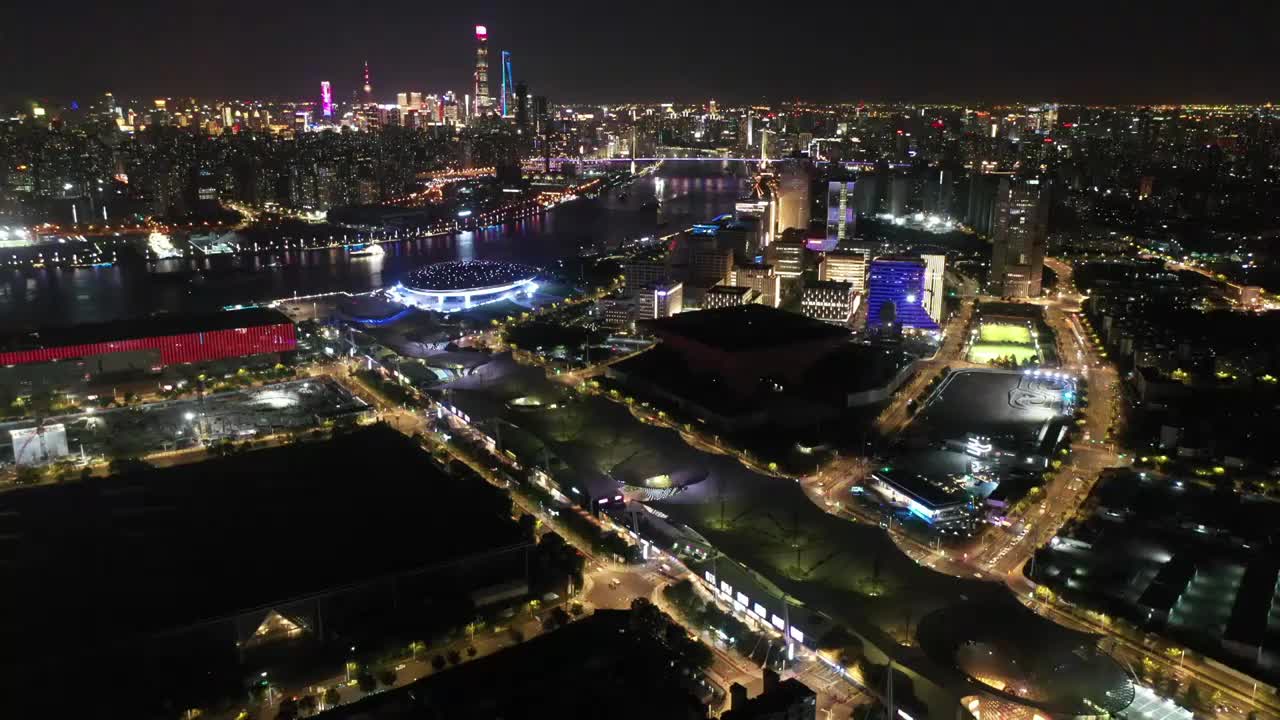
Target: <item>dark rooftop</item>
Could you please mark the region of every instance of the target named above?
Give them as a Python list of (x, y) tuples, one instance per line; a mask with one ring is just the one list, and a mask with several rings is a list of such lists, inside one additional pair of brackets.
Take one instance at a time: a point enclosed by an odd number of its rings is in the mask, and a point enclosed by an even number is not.
[(325, 717), (379, 720), (446, 717), (455, 720), (502, 718), (595, 718), (683, 720), (706, 717), (706, 707), (690, 692), (683, 687), (669, 650), (661, 643), (632, 631), (628, 610), (597, 610), (590, 616), (521, 644), (404, 686), (327, 712)]
[(0, 612), (21, 622), (8, 622), (0, 632), (6, 657), (13, 659), (33, 643), (45, 648), (71, 642), (79, 648), (139, 634), (147, 635), (403, 571), (430, 567), (521, 543), (519, 528), (499, 511), (499, 491), (472, 479), (449, 477), (408, 438), (391, 429), (377, 426), (329, 440), (258, 450), (189, 465), (138, 471), (115, 477), (14, 490), (0, 495)]
[(10, 351), (155, 337), (293, 323), (285, 314), (270, 308), (255, 307), (204, 314), (177, 314), (161, 313), (150, 316), (102, 323), (62, 327), (42, 328), (38, 330), (0, 335), (0, 351)]
[(829, 323), (759, 304), (683, 313), (667, 318), (641, 322), (661, 336), (668, 335), (683, 336), (700, 343), (728, 352), (759, 350), (820, 341), (835, 341), (849, 336), (849, 331)]
[(716, 285), (707, 290), (707, 294), (738, 295), (746, 295), (754, 289), (748, 286), (726, 285)]

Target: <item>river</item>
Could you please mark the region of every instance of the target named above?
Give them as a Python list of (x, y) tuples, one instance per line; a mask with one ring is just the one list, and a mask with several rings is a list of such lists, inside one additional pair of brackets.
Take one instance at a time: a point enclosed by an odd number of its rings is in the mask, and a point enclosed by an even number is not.
[[(366, 291), (394, 283), (412, 269), (428, 263), (457, 259), (509, 260), (544, 266), (559, 258), (576, 256), (582, 247), (615, 246), (622, 240), (673, 231), (733, 210), (734, 201), (746, 190), (745, 181), (716, 162), (697, 164), (666, 164), (659, 172), (631, 183), (624, 201), (616, 190), (598, 199), (583, 198), (560, 206), (539, 217), (478, 231), (389, 244), (381, 257), (350, 257), (345, 250), (301, 251), (254, 256), (217, 256), (195, 260), (168, 260), (150, 265), (140, 259), (123, 259), (115, 266), (103, 268), (0, 270), (0, 330), (11, 330), (71, 325), (145, 316), (157, 312), (200, 312), (262, 300), (337, 291)], [(657, 196), (662, 199), (658, 211), (640, 207)], [(193, 276), (192, 270), (206, 270), (203, 276)]]

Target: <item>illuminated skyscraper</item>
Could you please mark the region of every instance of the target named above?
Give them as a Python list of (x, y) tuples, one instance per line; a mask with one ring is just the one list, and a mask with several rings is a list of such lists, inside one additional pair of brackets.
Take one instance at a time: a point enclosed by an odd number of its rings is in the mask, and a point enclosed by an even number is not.
[(487, 28), (483, 25), (476, 25), (475, 29), (476, 43), (476, 53), (474, 79), (474, 115), (480, 115), (490, 106), (487, 53)]
[(373, 103), (373, 93), (369, 66), (366, 60), (364, 64), (363, 81), (363, 102), (367, 104)]
[(779, 191), (779, 211), (777, 217), (777, 233), (794, 227), (803, 231), (808, 230), (810, 210), (810, 176), (808, 166), (799, 160), (788, 160), (783, 162), (780, 170)]
[(514, 108), (510, 107), (514, 84), (513, 80), (511, 54), (509, 51), (501, 51), (501, 90), (500, 103), (501, 115), (508, 118)]
[(1040, 295), (1042, 274), (1047, 241), (1047, 221), (1048, 205), (1045, 188), (1039, 179), (1006, 178), (1000, 181), (994, 205), (992, 237), (992, 257), (989, 284), (991, 294), (1007, 297), (1035, 297)]
[(853, 240), (855, 224), (855, 182), (850, 181), (846, 182), (834, 181), (828, 183), (827, 206), (826, 239), (822, 251), (832, 251), (842, 243)]
[(931, 318), (937, 323), (941, 323), (943, 307), (945, 266), (946, 256), (939, 254), (922, 254), (921, 258), (925, 263), (926, 269), (923, 305)]
[(329, 81), (321, 81), (321, 102), (322, 116), (325, 118), (331, 118), (333, 109), (331, 85)]

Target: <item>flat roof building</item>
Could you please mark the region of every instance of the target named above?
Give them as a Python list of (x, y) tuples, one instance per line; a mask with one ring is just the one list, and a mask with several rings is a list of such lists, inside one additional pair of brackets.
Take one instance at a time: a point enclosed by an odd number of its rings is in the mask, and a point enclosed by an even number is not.
[(938, 325), (929, 315), (923, 304), (926, 278), (926, 264), (918, 258), (881, 257), (872, 261), (868, 278), (868, 307), (867, 324), (871, 327), (879, 327), (892, 323), (905, 329), (936, 330)]
[(637, 293), (637, 319), (646, 320), (651, 320), (670, 317), (683, 312), (683, 284), (679, 282), (662, 282), (652, 284)]
[(750, 304), (761, 304), (762, 296), (756, 289), (747, 286), (729, 285), (718, 285), (709, 289), (704, 296), (703, 305), (704, 311)]
[(825, 254), (820, 262), (818, 269), (819, 280), (847, 282), (851, 284), (855, 292), (866, 292), (867, 260), (865, 253), (840, 250), (838, 249)]
[(682, 314), (665, 319), (643, 322), (663, 343), (683, 356), (692, 372), (713, 372), (725, 378), (731, 388), (744, 395), (753, 394), (762, 377), (788, 378), (798, 382), (809, 367), (827, 353), (848, 341), (849, 331), (830, 324), (766, 306), (752, 305)]
[(136, 370), (156, 370), (169, 365), (204, 362), (244, 356), (290, 352), (297, 348), (294, 325), (288, 317), (275, 310), (262, 307), (207, 314), (163, 314), (145, 318), (60, 328), (46, 328), (31, 332), (11, 334), (0, 339), (0, 365), (19, 365), (73, 361), (82, 362), (84, 375), (95, 375), (104, 372)]
[(871, 473), (869, 486), (890, 503), (904, 508), (931, 525), (945, 524), (966, 519), (971, 502), (970, 496), (958, 487), (940, 482), (921, 474), (907, 472), (880, 471)]
[(772, 308), (777, 308), (781, 302), (781, 279), (777, 274), (773, 266), (764, 263), (735, 266), (732, 278), (733, 285), (750, 287), (760, 293), (762, 303)]
[(801, 301), (802, 312), (805, 316), (838, 325), (847, 325), (856, 311), (858, 298), (849, 282), (819, 281), (808, 285), (803, 289)]

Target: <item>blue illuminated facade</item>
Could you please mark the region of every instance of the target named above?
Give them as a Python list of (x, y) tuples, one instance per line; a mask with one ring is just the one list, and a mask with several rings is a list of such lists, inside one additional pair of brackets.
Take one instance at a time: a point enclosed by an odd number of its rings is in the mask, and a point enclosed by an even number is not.
[(923, 261), (913, 258), (881, 258), (871, 261), (868, 279), (868, 308), (867, 323), (870, 328), (881, 326), (881, 309), (887, 303), (894, 304), (896, 321), (904, 328), (920, 330), (936, 330), (939, 326), (929, 315), (923, 304), (926, 274), (926, 267)]
[(501, 84), (500, 109), (502, 117), (509, 117), (509, 111), (508, 103), (514, 91), (514, 83), (512, 69), (511, 53), (508, 51), (501, 51)]

